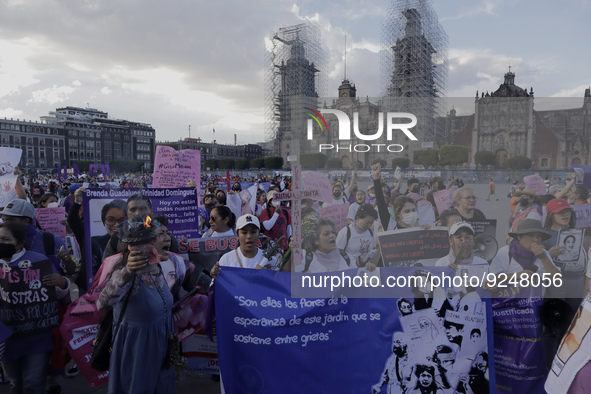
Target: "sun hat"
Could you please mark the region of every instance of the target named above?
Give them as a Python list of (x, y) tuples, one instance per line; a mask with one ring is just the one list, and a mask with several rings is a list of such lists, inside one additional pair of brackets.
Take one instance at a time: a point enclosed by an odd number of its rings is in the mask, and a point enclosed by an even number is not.
[(522, 195), (528, 195), (535, 198), (539, 197), (539, 196), (535, 191), (526, 188), (519, 192), (516, 192), (515, 195), (516, 197), (520, 197)]
[(541, 221), (534, 219), (524, 219), (519, 222), (517, 226), (517, 230), (513, 232), (509, 232), (508, 235), (513, 238), (517, 238), (517, 235), (521, 235), (534, 233), (538, 233), (542, 234), (543, 240), (547, 240), (553, 236), (545, 230), (542, 226)]

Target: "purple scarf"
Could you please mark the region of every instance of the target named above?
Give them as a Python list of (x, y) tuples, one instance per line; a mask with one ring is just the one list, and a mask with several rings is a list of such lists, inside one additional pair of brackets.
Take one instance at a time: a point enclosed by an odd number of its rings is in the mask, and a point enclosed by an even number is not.
[(525, 269), (529, 269), (533, 265), (537, 258), (533, 252), (527, 250), (521, 246), (517, 240), (512, 242), (510, 249), (510, 256)]

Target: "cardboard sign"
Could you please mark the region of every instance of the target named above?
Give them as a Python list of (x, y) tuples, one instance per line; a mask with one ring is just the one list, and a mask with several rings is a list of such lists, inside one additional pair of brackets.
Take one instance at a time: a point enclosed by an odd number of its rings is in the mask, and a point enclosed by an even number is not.
[(201, 162), (200, 151), (190, 149), (178, 151), (170, 147), (161, 145), (156, 147), (156, 154), (154, 166), (154, 171), (152, 184), (154, 188), (172, 188), (185, 187), (189, 180), (192, 180), (196, 183), (199, 194), (201, 172), (200, 170)]
[(40, 226), (44, 231), (49, 232), (60, 237), (66, 242), (66, 227), (62, 223), (62, 221), (66, 220), (66, 213), (64, 207), (60, 207), (56, 208), (35, 208), (35, 218)]
[(2, 158), (0, 161), (0, 207), (4, 207), (11, 201), (17, 199), (15, 185), (18, 177), (14, 173), (15, 166), (18, 166), (22, 153), (22, 149), (4, 147), (0, 147), (0, 157)]
[(337, 234), (342, 228), (346, 227), (348, 222), (347, 217), (348, 212), (350, 204), (336, 204), (321, 209), (319, 214), (321, 218), (331, 219), (335, 224)]
[(433, 197), (436, 204), (437, 209), (440, 214), (445, 210), (449, 209), (453, 204), (453, 194), (457, 188), (455, 187), (451, 187), (453, 188), (437, 191), (433, 193)]
[(548, 192), (547, 191), (546, 185), (544, 181), (539, 175), (535, 174), (534, 175), (530, 175), (523, 178), (527, 188), (532, 190), (534, 191), (539, 195), (544, 195)]
[(315, 198), (326, 203), (332, 203), (332, 185), (328, 178), (328, 175), (313, 171), (302, 171), (302, 178), (303, 190), (312, 190), (317, 189), (319, 192), (319, 196)]
[(394, 266), (396, 262), (414, 261), (419, 260), (440, 258), (448, 254), (449, 250), (449, 235), (447, 229), (435, 229), (423, 230), (420, 228), (414, 228), (407, 231), (397, 230), (380, 233), (378, 235), (380, 250), (385, 267)]
[(4, 265), (4, 269), (0, 269), (0, 286), (1, 290), (0, 309), (3, 323), (12, 330), (14, 334), (31, 333), (59, 327), (59, 317), (55, 286), (48, 287), (44, 286), (42, 281), (43, 277), (53, 273), (52, 263), (48, 260), (33, 262), (27, 259), (25, 254), (24, 258), (15, 266)]

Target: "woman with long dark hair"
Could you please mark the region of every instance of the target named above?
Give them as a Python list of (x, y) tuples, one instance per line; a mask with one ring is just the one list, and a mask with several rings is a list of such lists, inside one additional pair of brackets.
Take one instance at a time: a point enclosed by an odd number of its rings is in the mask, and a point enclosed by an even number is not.
[(203, 236), (203, 238), (212, 237), (219, 237), (236, 236), (234, 229), (236, 222), (236, 217), (229, 207), (225, 206), (218, 206), (210, 211), (209, 221), (210, 229)]

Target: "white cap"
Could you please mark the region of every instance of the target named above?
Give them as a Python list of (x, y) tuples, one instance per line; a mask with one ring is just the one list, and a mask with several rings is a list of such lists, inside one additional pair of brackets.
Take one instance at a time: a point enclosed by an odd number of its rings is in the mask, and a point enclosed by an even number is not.
[(259, 219), (255, 216), (251, 214), (247, 214), (238, 218), (237, 222), (236, 223), (236, 229), (238, 230), (246, 226), (251, 224), (254, 225), (260, 230), (260, 224)]
[(474, 236), (475, 232), (473, 228), (469, 223), (465, 222), (455, 222), (449, 229), (449, 235), (450, 237), (456, 234), (460, 229), (465, 228), (469, 230)]

